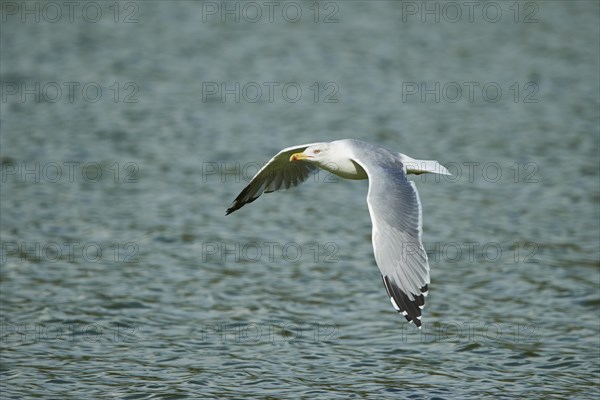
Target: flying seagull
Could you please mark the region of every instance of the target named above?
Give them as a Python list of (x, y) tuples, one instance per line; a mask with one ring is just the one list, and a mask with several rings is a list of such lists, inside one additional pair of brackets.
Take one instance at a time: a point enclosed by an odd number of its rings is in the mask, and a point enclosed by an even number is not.
[(407, 179), (407, 174), (433, 173), (450, 175), (447, 169), (434, 160), (417, 160), (379, 146), (352, 139), (343, 139), (338, 141), (299, 145), (283, 149), (262, 167), (227, 209), (227, 215), (254, 201), (264, 192), (269, 193), (284, 188), (294, 187), (305, 181), (310, 174), (321, 168), (342, 178), (356, 180), (369, 179), (367, 202), (372, 222), (372, 241), (375, 259), (380, 270), (387, 293), (394, 308), (421, 329), (421, 317), (430, 281), (428, 258), (421, 240), (422, 228), (422, 216), (421, 205), (415, 184)]

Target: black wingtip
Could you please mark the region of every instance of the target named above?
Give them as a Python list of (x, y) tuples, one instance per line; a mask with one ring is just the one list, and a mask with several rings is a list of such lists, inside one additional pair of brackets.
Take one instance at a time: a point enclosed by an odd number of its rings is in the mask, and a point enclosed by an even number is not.
[(428, 286), (426, 285), (421, 288), (421, 295), (418, 296), (413, 294), (414, 299), (410, 300), (408, 296), (400, 290), (398, 286), (390, 280), (388, 276), (382, 277), (384, 284), (389, 296), (393, 301), (392, 302), (397, 312), (402, 314), (409, 323), (414, 323), (420, 330), (422, 324), (420, 319), (422, 315), (421, 310), (424, 306), (425, 301), (424, 297), (427, 295)]
[(254, 202), (260, 195), (254, 197), (244, 201), (240, 200), (244, 195), (244, 191), (242, 191), (242, 192), (234, 201), (227, 210), (226, 212), (226, 216), (241, 208), (245, 205)]
[(242, 207), (243, 207), (244, 204), (240, 204), (239, 202), (235, 201), (231, 204), (226, 211), (226, 216), (234, 212)]

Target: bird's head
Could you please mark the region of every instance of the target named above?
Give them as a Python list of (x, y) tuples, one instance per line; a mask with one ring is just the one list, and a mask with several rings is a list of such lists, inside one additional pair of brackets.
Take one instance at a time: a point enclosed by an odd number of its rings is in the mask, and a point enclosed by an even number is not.
[(330, 143), (319, 143), (310, 146), (306, 148), (303, 152), (295, 153), (291, 155), (289, 160), (290, 162), (297, 161), (306, 161), (315, 163), (320, 164), (327, 160), (329, 156)]

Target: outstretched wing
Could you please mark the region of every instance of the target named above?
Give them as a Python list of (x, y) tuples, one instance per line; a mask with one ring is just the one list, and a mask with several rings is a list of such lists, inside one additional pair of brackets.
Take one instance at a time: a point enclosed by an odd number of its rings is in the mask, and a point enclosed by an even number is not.
[(302, 152), (313, 144), (304, 144), (283, 149), (266, 163), (257, 173), (250, 182), (235, 199), (226, 211), (226, 216), (247, 204), (252, 202), (258, 198), (263, 192), (269, 193), (283, 188), (287, 189), (296, 186), (305, 181), (308, 176), (317, 169), (317, 167), (305, 161), (300, 160), (292, 162), (288, 161), (293, 153)]
[(414, 182), (408, 180), (401, 164), (397, 168), (376, 163), (359, 163), (369, 176), (369, 186), (367, 201), (372, 223), (372, 240), (375, 258), (383, 278), (384, 284), (394, 308), (405, 316), (408, 321), (412, 321), (420, 328), (421, 310), (424, 306), (424, 298), (427, 294), (430, 278), (427, 254), (421, 242), (422, 224), (421, 205)]

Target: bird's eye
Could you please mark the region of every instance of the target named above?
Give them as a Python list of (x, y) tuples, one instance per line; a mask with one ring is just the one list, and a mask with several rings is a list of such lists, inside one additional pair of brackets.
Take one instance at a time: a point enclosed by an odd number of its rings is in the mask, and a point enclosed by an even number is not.
[(316, 150), (314, 150), (313, 153), (316, 154), (320, 153), (322, 151), (318, 149)]

